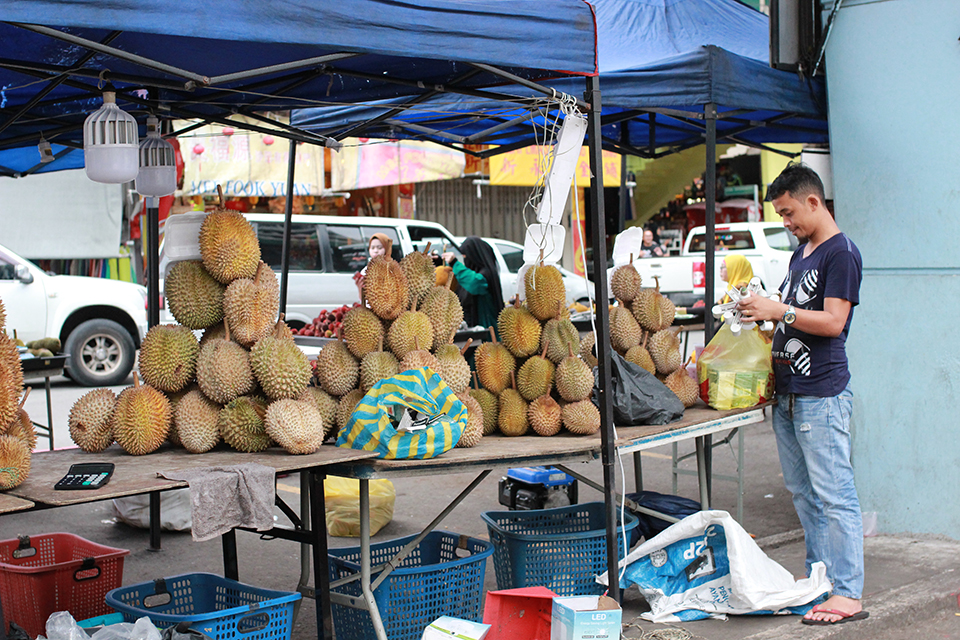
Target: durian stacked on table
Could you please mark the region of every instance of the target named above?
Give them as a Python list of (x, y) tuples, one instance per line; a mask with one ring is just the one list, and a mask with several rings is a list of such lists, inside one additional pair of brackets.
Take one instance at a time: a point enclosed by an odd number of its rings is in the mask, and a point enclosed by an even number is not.
[(36, 445), (37, 439), (32, 422), (23, 407), (30, 389), (23, 390), (23, 376), (18, 349), (14, 339), (7, 336), (5, 330), (6, 314), (2, 301), (0, 301), (0, 490), (7, 490), (19, 486), (27, 477), (30, 471), (32, 450)]
[[(327, 397), (318, 389), (308, 388), (312, 374), (309, 360), (294, 342), (291, 329), (278, 317), (279, 287), (273, 270), (260, 260), (260, 249), (255, 230), (241, 214), (219, 207), (205, 217), (199, 232), (200, 260), (177, 262), (165, 277), (164, 297), (178, 324), (156, 325), (147, 332), (139, 351), (139, 377), (134, 373), (134, 384), (117, 395), (109, 389), (95, 389), (82, 396), (70, 410), (69, 427), (72, 440), (84, 451), (99, 452), (116, 442), (131, 455), (149, 454), (168, 441), (193, 453), (208, 452), (221, 441), (240, 452), (259, 452), (277, 444), (293, 455), (314, 452), (334, 427)], [(193, 331), (204, 331), (198, 342)]]
[(532, 265), (524, 275), (525, 305), (518, 301), (502, 310), (498, 318), (498, 328), (502, 343), (498, 342), (491, 327), (491, 341), (481, 345), (476, 352), (477, 383), (471, 393), (483, 410), (485, 433), (499, 432), (507, 436), (522, 436), (532, 432), (544, 436), (556, 435), (563, 428), (575, 434), (590, 435), (600, 429), (600, 413), (591, 400), (594, 383), (592, 368), (580, 355), (580, 337), (565, 308), (566, 294), (561, 273), (554, 265)]
[(698, 385), (686, 371), (680, 351), (679, 327), (672, 327), (676, 312), (674, 304), (659, 292), (659, 279), (655, 278), (656, 288), (642, 288), (640, 276), (633, 265), (632, 255), (629, 263), (613, 271), (610, 284), (617, 305), (610, 308), (610, 345), (627, 360), (656, 375), (680, 399), (686, 408), (694, 405), (699, 397)]

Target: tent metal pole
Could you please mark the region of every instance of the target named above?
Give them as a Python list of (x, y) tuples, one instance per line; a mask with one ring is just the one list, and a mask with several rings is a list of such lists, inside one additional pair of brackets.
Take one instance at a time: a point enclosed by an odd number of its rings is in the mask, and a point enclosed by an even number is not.
[(588, 143), (591, 173), (590, 190), (591, 229), (596, 310), (595, 314), (598, 363), (597, 400), (600, 408), (601, 434), (601, 445), (606, 523), (607, 567), (609, 578), (609, 596), (620, 602), (618, 571), (617, 501), (614, 497), (616, 486), (614, 463), (616, 456), (614, 430), (613, 408), (607, 392), (611, 387), (609, 318), (606, 267), (606, 244), (601, 137), (601, 95), (598, 76), (589, 76), (586, 81), (585, 100), (589, 103), (588, 116)]
[(68, 42), (102, 54), (128, 61), (141, 66), (188, 79), (203, 85), (209, 84), (209, 78), (205, 76), (152, 60), (148, 58), (100, 44), (100, 43), (44, 26), (13, 22), (9, 24), (37, 33)]
[[(494, 66), (482, 63), (474, 62), (470, 65), (509, 80), (514, 83), (528, 88), (550, 97), (556, 98), (559, 94), (556, 90), (521, 77)], [(577, 106), (582, 109), (588, 107), (588, 103), (577, 99)]]
[[(159, 277), (159, 198), (148, 197), (145, 202), (147, 217), (147, 240), (146, 244), (148, 297), (147, 301), (148, 317), (148, 326), (152, 328), (160, 323), (159, 302), (160, 298)], [(159, 492), (150, 492), (149, 497), (149, 551), (161, 551), (161, 508)]]
[(657, 113), (650, 113), (648, 117), (648, 145), (650, 154), (656, 154), (656, 141)]
[[(628, 200), (627, 175), (627, 154), (620, 154), (620, 166), (621, 178), (619, 188), (619, 197), (618, 226), (614, 233), (619, 233), (625, 229), (626, 216), (629, 204)], [(629, 133), (627, 127), (627, 123), (623, 123), (620, 132), (620, 141), (626, 145), (629, 141)]]
[[(704, 319), (705, 325), (704, 344), (708, 344), (715, 332), (714, 319), (710, 309), (714, 303), (715, 261), (716, 193), (716, 142), (717, 138), (716, 123), (716, 103), (707, 103), (703, 109), (706, 122), (706, 140), (705, 179), (704, 183), (706, 203), (705, 222), (706, 227), (705, 266), (705, 289), (704, 294), (705, 310)], [(703, 467), (700, 471), (701, 477), (705, 479), (705, 491), (701, 499), (702, 509), (709, 509), (712, 495), (712, 436), (704, 436), (702, 444)]]
[(341, 52), (332, 54), (289, 62), (236, 73), (210, 77), (207, 84), (214, 85), (223, 84), (239, 80), (244, 80), (260, 76), (281, 72), (298, 70), (303, 68), (321, 65), (340, 60), (359, 56), (364, 54), (345, 52)]
[(290, 140), (289, 145), (285, 211), (282, 246), (279, 312), (285, 315), (287, 302), (289, 270), (289, 252), (291, 236), (293, 199), (295, 169), (296, 161), (296, 141)]

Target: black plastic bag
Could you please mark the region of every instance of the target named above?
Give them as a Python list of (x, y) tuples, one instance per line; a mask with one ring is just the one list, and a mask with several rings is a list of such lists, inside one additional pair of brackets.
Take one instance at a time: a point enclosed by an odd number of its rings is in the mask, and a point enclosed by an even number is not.
[(161, 635), (161, 640), (211, 640), (210, 637), (196, 630), (190, 628), (191, 622), (181, 622), (176, 625), (165, 628)]
[[(661, 425), (676, 421), (683, 416), (684, 408), (678, 397), (652, 374), (641, 367), (626, 360), (616, 352), (611, 349), (610, 354), (611, 378), (611, 387), (608, 392), (613, 404), (615, 425), (622, 426)], [(593, 394), (593, 402), (599, 406), (598, 397), (599, 376), (598, 368), (594, 366), (594, 375), (597, 382)]]
[[(701, 510), (700, 503), (687, 498), (650, 491), (643, 491), (636, 493), (627, 494), (627, 498), (641, 506), (678, 519), (682, 519)], [(674, 523), (669, 522), (648, 514), (634, 511), (628, 508), (631, 512), (638, 517), (638, 526), (633, 532), (637, 536), (629, 542), (632, 547), (641, 536), (648, 541)]]

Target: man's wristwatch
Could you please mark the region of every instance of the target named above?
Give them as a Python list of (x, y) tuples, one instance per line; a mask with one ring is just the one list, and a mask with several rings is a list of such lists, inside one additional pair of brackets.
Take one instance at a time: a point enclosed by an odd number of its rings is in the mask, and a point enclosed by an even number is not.
[(791, 325), (795, 322), (796, 318), (796, 310), (792, 305), (788, 305), (787, 309), (784, 313), (782, 317), (782, 321), (787, 325)]

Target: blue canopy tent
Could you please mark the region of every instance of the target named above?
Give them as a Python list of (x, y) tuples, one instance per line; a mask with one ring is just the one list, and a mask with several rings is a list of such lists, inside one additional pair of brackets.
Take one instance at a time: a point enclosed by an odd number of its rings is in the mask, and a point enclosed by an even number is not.
[[(461, 94), (492, 101), (515, 99), (490, 86), (514, 84), (549, 97), (554, 93), (536, 81), (571, 75), (586, 76), (584, 99), (576, 101), (595, 133), (600, 126), (595, 17), (592, 7), (582, 0), (344, 0), (338, 2), (245, 0), (199, 3), (194, 0), (112, 0), (107, 4), (82, 0), (5, 0), (0, 7), (0, 175), (14, 176), (77, 166), (82, 140), (82, 125), (88, 113), (99, 108), (105, 83), (116, 89), (117, 104), (143, 123), (147, 115), (197, 121), (190, 129), (210, 122), (240, 126), (227, 118), (237, 112), (262, 123), (243, 127), (305, 143), (334, 144), (327, 137), (293, 126), (283, 126), (260, 115), (264, 111), (402, 98), (419, 103), (441, 94)], [(600, 356), (604, 482), (614, 487), (612, 409), (603, 390), (611, 387), (606, 355)], [(151, 324), (158, 322), (157, 223), (155, 207), (148, 217), (149, 304)], [(330, 637), (330, 607), (323, 548), (314, 550), (318, 619), (327, 622), (317, 635)], [(609, 570), (616, 571), (615, 505), (611, 491), (606, 491)], [(57, 145), (59, 160), (41, 166), (35, 148), (42, 137)], [(323, 529), (322, 487), (311, 483), (313, 527)], [(594, 142), (590, 156), (595, 185), (602, 184), (601, 150)], [(598, 285), (599, 323), (606, 331), (606, 288)], [(604, 216), (598, 215), (591, 233), (604, 242)], [(159, 499), (151, 494), (151, 523), (159, 523)], [(224, 536), (224, 556), (236, 558), (236, 545)], [(159, 527), (151, 526), (151, 547), (159, 548)], [(284, 240), (283, 284), (287, 270), (288, 232)], [(592, 206), (602, 213), (603, 201), (599, 194)], [(288, 193), (293, 181), (293, 156), (291, 152)]]

